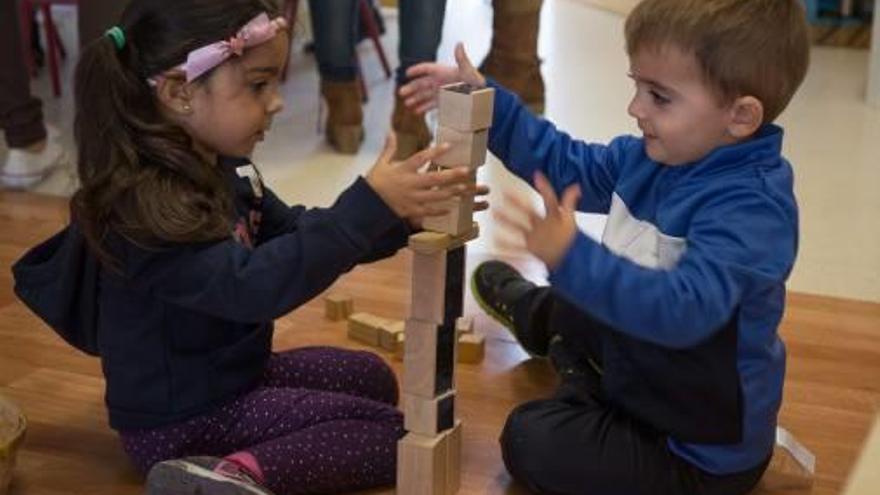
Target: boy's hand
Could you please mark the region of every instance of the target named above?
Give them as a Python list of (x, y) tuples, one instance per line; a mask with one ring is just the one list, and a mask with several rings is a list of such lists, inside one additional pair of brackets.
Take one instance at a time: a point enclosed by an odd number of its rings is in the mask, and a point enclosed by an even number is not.
[(457, 43), (455, 51), (455, 56), (457, 67), (447, 66), (432, 62), (418, 64), (407, 69), (407, 76), (411, 81), (400, 88), (399, 93), (408, 108), (419, 114), (423, 113), (437, 106), (437, 98), (440, 87), (450, 83), (463, 82), (478, 88), (485, 87), (486, 83), (485, 79), (473, 65), (466, 54), (462, 43)]
[[(525, 241), (525, 248), (546, 264), (550, 270), (556, 268), (574, 241), (577, 231), (575, 212), (581, 193), (578, 185), (569, 186), (563, 193), (561, 205), (551, 185), (544, 175), (539, 172), (535, 174), (535, 187), (542, 197), (547, 214), (542, 217), (526, 202), (510, 194), (505, 194), (506, 199), (514, 214), (509, 214), (499, 210), (495, 210), (495, 218), (504, 226), (522, 235)], [(524, 216), (525, 222), (515, 219)]]
[(428, 148), (419, 152), (402, 162), (391, 162), (396, 150), (396, 139), (394, 133), (389, 133), (384, 149), (379, 159), (366, 176), (366, 181), (390, 208), (400, 217), (411, 221), (428, 216), (443, 215), (445, 211), (431, 205), (457, 195), (474, 190), (474, 186), (466, 184), (470, 181), (470, 172), (466, 167), (422, 173), (418, 172), (425, 164), (449, 150), (448, 144)]

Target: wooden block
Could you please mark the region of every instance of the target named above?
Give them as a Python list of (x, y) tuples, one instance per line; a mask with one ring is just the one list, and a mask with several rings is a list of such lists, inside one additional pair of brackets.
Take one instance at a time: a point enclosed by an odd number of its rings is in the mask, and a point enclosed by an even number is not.
[[(19, 449), (22, 444), (27, 428), (27, 420), (17, 405), (0, 395), (0, 493), (7, 493), (16, 464)], [(446, 477), (444, 472), (443, 484), (445, 490)]]
[(465, 281), (466, 251), (466, 245), (461, 247), (448, 251), (447, 256), (445, 281), (443, 317), (442, 324), (452, 327), (454, 332), (455, 323), (458, 318), (462, 316), (464, 307)]
[(475, 221), (472, 226), (471, 230), (459, 236), (450, 236), (449, 234), (427, 231), (420, 232), (409, 237), (408, 247), (413, 251), (419, 253), (432, 253), (440, 251), (444, 251), (457, 248), (474, 239), (479, 236), (479, 226)]
[(368, 313), (361, 312), (350, 315), (348, 322), (348, 335), (350, 339), (355, 340), (374, 347), (379, 346), (379, 336), (381, 327), (391, 324), (388, 320)]
[(404, 428), (409, 432), (427, 435), (435, 435), (455, 427), (455, 391), (451, 390), (435, 398), (426, 398), (415, 395), (404, 393), (401, 398), (404, 420)]
[(328, 295), (325, 299), (325, 316), (332, 321), (338, 321), (347, 319), (353, 312), (353, 300), (350, 295), (344, 294), (335, 293)]
[(446, 143), (451, 144), (451, 148), (443, 154), (434, 158), (433, 163), (445, 167), (468, 167), (474, 170), (486, 162), (488, 139), (488, 130), (469, 132), (463, 132), (440, 125), (437, 131), (436, 140), (437, 144)]
[(447, 495), (448, 478), (447, 473), (447, 466), (449, 461), (448, 446), (448, 438), (444, 435), (431, 437), (409, 433), (398, 442), (398, 464), (396, 493), (404, 495)]
[(394, 359), (397, 361), (403, 361), (405, 353), (405, 332), (398, 335), (398, 339), (393, 352)]
[(404, 393), (425, 398), (433, 398), (453, 388), (454, 384), (455, 342), (455, 332), (453, 326), (439, 326), (431, 322), (408, 319), (406, 323), (405, 340), (404, 339), (405, 352), (403, 357), (404, 369), (401, 387)]
[(399, 338), (404, 333), (405, 321), (394, 321), (379, 328), (379, 346), (383, 349), (394, 352), (398, 346)]
[(765, 491), (775, 493), (779, 492), (786, 493), (809, 493), (813, 485), (815, 469), (815, 456), (804, 447), (784, 428), (778, 427), (777, 432), (777, 437), (770, 463), (758, 485)]
[(428, 231), (440, 232), (449, 234), (452, 236), (459, 236), (469, 232), (473, 225), (474, 195), (465, 195), (463, 196), (457, 196), (436, 204), (437, 207), (448, 210), (446, 214), (439, 216), (427, 217), (423, 222), (423, 228)]
[(448, 458), (446, 471), (447, 483), (447, 494), (454, 494), (458, 492), (461, 486), (461, 462), (463, 442), (462, 421), (456, 421), (455, 425), (452, 429), (445, 433), (447, 444), (447, 454)]
[(462, 363), (475, 364), (482, 362), (485, 354), (485, 336), (474, 333), (464, 333), (458, 339), (457, 353), (458, 357), (458, 362)]
[(492, 124), (495, 90), (491, 88), (476, 88), (464, 83), (455, 83), (441, 87), (438, 97), (439, 124), (461, 131), (469, 132), (489, 128)]
[(459, 339), (462, 334), (468, 334), (473, 333), (474, 329), (474, 318), (471, 316), (461, 316), (456, 321), (456, 338)]
[(439, 324), (443, 323), (447, 264), (447, 251), (436, 251), (430, 253), (414, 252), (412, 267), (411, 304), (409, 313), (410, 317), (419, 320)]

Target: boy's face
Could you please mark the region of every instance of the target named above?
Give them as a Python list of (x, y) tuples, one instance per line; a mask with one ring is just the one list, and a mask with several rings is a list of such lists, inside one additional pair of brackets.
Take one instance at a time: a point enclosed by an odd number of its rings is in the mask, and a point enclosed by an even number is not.
[(200, 146), (209, 151), (221, 155), (243, 157), (250, 156), (256, 144), (261, 141), (271, 125), (272, 119), (283, 107), (283, 100), (279, 92), (280, 78), (286, 60), (289, 41), (287, 33), (279, 33), (275, 38), (268, 42), (246, 50), (241, 58), (234, 58), (218, 67), (206, 82), (196, 91), (192, 101), (193, 113), (189, 121), (189, 131)]
[(728, 131), (732, 121), (731, 105), (723, 105), (716, 93), (704, 80), (694, 54), (684, 52), (672, 46), (658, 47), (643, 47), (631, 57), (630, 77), (635, 81), (636, 91), (627, 112), (635, 118), (644, 136), (646, 152), (652, 160), (667, 165), (682, 165), (700, 160), (716, 148), (736, 141)]

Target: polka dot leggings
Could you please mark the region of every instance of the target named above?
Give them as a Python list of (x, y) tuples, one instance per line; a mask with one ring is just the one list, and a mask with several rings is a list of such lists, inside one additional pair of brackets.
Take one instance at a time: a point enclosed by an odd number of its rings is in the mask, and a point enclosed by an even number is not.
[(138, 468), (145, 472), (154, 464), (164, 460), (195, 455), (225, 456), (244, 449), (256, 457), (264, 474), (266, 486), (278, 495), (339, 492), (394, 483), (396, 464), (396, 441), (404, 435), (402, 414), (396, 409), (398, 390), (393, 372), (382, 359), (372, 353), (324, 347), (309, 347), (272, 355), (262, 383), (258, 388), (210, 413), (169, 427), (120, 433), (123, 446)]

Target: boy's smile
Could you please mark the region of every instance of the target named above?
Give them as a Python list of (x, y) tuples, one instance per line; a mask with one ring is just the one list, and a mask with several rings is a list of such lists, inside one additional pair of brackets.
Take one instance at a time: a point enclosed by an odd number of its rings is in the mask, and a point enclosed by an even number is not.
[(732, 118), (731, 106), (723, 104), (717, 91), (707, 84), (695, 56), (668, 45), (661, 47), (644, 47), (631, 57), (631, 78), (635, 81), (636, 92), (628, 108), (629, 114), (635, 118), (644, 136), (646, 152), (653, 161), (668, 165), (682, 165), (698, 161), (716, 148), (737, 141), (727, 132)]

